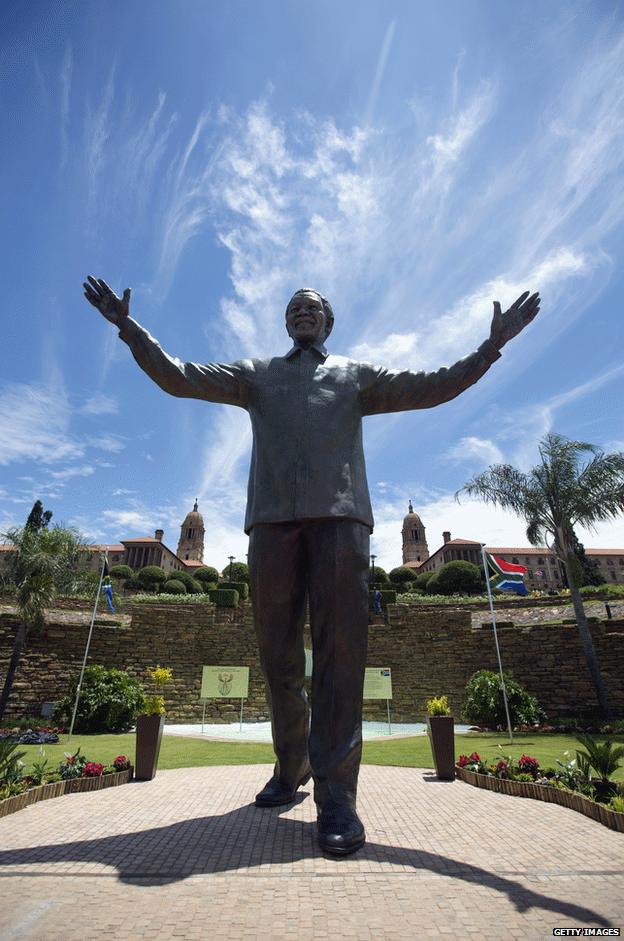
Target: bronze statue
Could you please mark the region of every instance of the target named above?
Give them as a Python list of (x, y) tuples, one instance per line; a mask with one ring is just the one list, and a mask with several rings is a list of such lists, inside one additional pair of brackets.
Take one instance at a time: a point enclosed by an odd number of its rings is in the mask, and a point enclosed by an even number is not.
[[(286, 328), (294, 344), (285, 355), (262, 360), (241, 360), (231, 364), (182, 362), (167, 355), (150, 335), (129, 316), (130, 288), (119, 299), (103, 280), (88, 276), (84, 295), (119, 331), (139, 365), (161, 388), (174, 395), (240, 406), (248, 411), (252, 423), (253, 439), (245, 528), (250, 537), (249, 565), (252, 608), (269, 703), (276, 763), (272, 777), (256, 798), (256, 806), (278, 806), (293, 801), (298, 787), (313, 777), (318, 816), (318, 841), (322, 849), (334, 855), (348, 855), (365, 844), (364, 828), (356, 812), (356, 792), (362, 745), (362, 697), (367, 644), (369, 540), (373, 522), (362, 448), (362, 416), (429, 407), (451, 400), (479, 379), (500, 356), (500, 349), (537, 315), (540, 295), (524, 292), (505, 314), (495, 301), (490, 336), (475, 352), (450, 367), (430, 373), (391, 370), (329, 354), (324, 344), (335, 321), (330, 303), (315, 290), (296, 291), (286, 309)], [(308, 597), (313, 645), (312, 709), (311, 724), (304, 684), (305, 663), (303, 629), (306, 596)]]

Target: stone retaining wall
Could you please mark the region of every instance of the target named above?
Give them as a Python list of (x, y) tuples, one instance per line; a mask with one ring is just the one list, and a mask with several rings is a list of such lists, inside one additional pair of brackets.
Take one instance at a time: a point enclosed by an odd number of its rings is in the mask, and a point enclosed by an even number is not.
[[(222, 609), (209, 605), (133, 605), (131, 624), (98, 625), (93, 633), (88, 662), (119, 667), (143, 680), (145, 670), (159, 663), (173, 668), (174, 681), (165, 700), (169, 722), (200, 721), (203, 710), (199, 698), (202, 665), (246, 665), (250, 667), (250, 688), (244, 714), (248, 721), (268, 718), (263, 681), (260, 670), (249, 601), (234, 609)], [(368, 664), (392, 668), (394, 698), (390, 710), (394, 721), (423, 721), (426, 699), (445, 693), (454, 712), (458, 716), (468, 678), (480, 668), (498, 669), (491, 628), (472, 628), (469, 610), (443, 609), (424, 611), (418, 606), (390, 605), (386, 620), (375, 616), (370, 625)], [(596, 707), (575, 625), (506, 626), (498, 632), (503, 666), (535, 695), (550, 718)], [(43, 701), (56, 701), (66, 694), (69, 677), (79, 673), (88, 633), (88, 618), (83, 624), (49, 623), (42, 637), (32, 638), (19, 666), (6, 717), (39, 713)], [(624, 622), (612, 621), (590, 626), (599, 660), (616, 714), (624, 715)], [(15, 616), (0, 616), (0, 683), (8, 665), (17, 623)], [(207, 704), (206, 716), (212, 721), (235, 721), (240, 703), (232, 700), (213, 700)], [(366, 701), (364, 708), (365, 719), (386, 718), (386, 702)], [(306, 646), (311, 647), (309, 630), (306, 626)]]

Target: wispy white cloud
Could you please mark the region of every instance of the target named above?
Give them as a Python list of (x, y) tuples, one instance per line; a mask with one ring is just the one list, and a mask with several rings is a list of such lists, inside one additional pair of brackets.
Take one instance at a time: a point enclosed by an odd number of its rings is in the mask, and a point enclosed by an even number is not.
[(103, 450), (110, 453), (118, 453), (125, 448), (125, 443), (120, 436), (106, 433), (104, 434), (92, 435), (87, 438), (87, 443), (93, 448)]
[(369, 125), (372, 120), (381, 84), (385, 71), (396, 28), (396, 19), (392, 19), (386, 30), (382, 44), (366, 109), (365, 125)]
[(76, 477), (83, 477), (92, 476), (95, 472), (95, 468), (91, 465), (82, 465), (78, 466), (68, 467), (58, 471), (51, 471), (49, 476), (58, 481), (64, 481)]
[(84, 455), (85, 447), (70, 434), (70, 408), (66, 396), (57, 390), (44, 386), (14, 383), (6, 386), (0, 395), (0, 439), (3, 443), (0, 453), (0, 464), (7, 465), (15, 461), (33, 460), (48, 464), (62, 460), (79, 458)]
[(107, 143), (113, 131), (111, 115), (115, 92), (115, 64), (112, 64), (98, 107), (94, 111), (90, 105), (87, 109), (87, 115), (85, 127), (86, 145), (86, 158), (88, 182), (88, 200), (87, 209), (89, 218), (92, 222), (97, 211), (102, 211), (102, 207), (98, 206), (100, 193), (100, 178), (105, 165)]
[(62, 170), (67, 162), (68, 154), (68, 136), (70, 109), (70, 97), (73, 63), (72, 50), (71, 43), (67, 42), (59, 76), (60, 90), (60, 168)]
[(116, 414), (119, 410), (117, 401), (111, 396), (104, 394), (98, 394), (87, 399), (85, 403), (79, 410), (82, 414), (91, 415), (107, 415)]
[(447, 457), (458, 461), (467, 463), (476, 460), (485, 464), (495, 464), (503, 462), (503, 456), (501, 450), (490, 439), (482, 439), (475, 436), (467, 436), (461, 438), (458, 443), (451, 447), (447, 452)]

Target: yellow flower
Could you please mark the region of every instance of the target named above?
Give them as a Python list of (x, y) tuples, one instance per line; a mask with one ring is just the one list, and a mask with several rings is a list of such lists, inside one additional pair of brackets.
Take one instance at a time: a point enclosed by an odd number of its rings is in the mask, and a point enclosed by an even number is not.
[(446, 696), (442, 696), (440, 697), (435, 697), (427, 702), (427, 711), (430, 716), (446, 716), (450, 714), (450, 710), (448, 704), (448, 700)]
[(149, 675), (159, 688), (165, 685), (172, 680), (172, 669), (158, 665), (153, 671), (149, 671)]

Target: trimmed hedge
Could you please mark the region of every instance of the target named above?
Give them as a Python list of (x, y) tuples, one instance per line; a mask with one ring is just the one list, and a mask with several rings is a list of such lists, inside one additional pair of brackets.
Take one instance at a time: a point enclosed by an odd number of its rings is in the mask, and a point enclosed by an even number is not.
[(185, 585), (181, 580), (175, 579), (171, 579), (166, 581), (163, 587), (163, 592), (165, 593), (177, 595), (187, 595), (187, 589)]
[(247, 600), (249, 596), (249, 585), (245, 582), (225, 582), (225, 581), (214, 587), (223, 590), (232, 589), (238, 591), (239, 595), (241, 601)]
[(209, 566), (202, 566), (195, 569), (193, 576), (195, 579), (202, 583), (205, 589), (206, 584), (213, 584), (216, 586), (219, 580), (219, 574), (216, 568)]
[(171, 573), (170, 578), (178, 581), (184, 585), (186, 590), (190, 594), (198, 594), (204, 591), (203, 585), (188, 572), (184, 571), (176, 571)]
[(142, 568), (137, 574), (137, 582), (142, 587), (153, 590), (157, 590), (158, 586), (164, 583), (169, 578), (162, 567), (154, 565), (149, 565)]
[(228, 607), (233, 608), (238, 606), (239, 602), (239, 594), (237, 590), (233, 589), (225, 589), (217, 588), (207, 593), (209, 598), (217, 607)]
[(130, 579), (133, 577), (134, 573), (133, 569), (129, 565), (121, 564), (114, 565), (110, 568), (109, 573), (111, 578)]
[(412, 581), (415, 576), (414, 570), (406, 566), (400, 566), (393, 569), (389, 572), (389, 578), (392, 583), (398, 585), (403, 585)]

